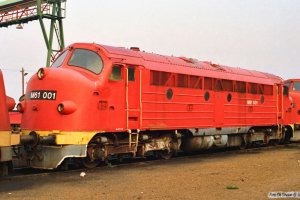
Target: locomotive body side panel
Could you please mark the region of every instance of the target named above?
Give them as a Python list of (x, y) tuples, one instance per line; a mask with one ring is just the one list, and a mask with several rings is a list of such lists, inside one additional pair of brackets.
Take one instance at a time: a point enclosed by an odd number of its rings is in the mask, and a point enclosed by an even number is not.
[[(179, 74), (160, 71), (148, 71), (144, 82), (143, 97), (143, 121), (144, 129), (166, 129), (199, 128), (224, 127), (251, 126), (278, 125), (277, 114), (277, 106), (278, 102), (276, 94), (276, 85), (255, 84), (255, 90), (251, 87), (251, 83), (206, 77), (203, 73), (199, 76), (189, 75), (183, 72)], [(239, 89), (237, 84), (244, 84), (245, 89)], [(187, 81), (183, 84), (179, 80)]]

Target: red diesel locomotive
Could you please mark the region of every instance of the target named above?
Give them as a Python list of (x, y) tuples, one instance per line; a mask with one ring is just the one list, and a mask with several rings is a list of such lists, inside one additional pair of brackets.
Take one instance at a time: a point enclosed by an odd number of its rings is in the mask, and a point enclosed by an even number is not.
[(27, 87), (25, 100), (18, 105), (18, 110), (22, 113), (21, 136), (24, 146), (23, 159), (27, 160), (31, 167), (38, 168), (52, 169), (57, 167), (68, 158), (79, 158), (86, 167), (94, 167), (100, 162), (115, 156), (122, 158), (123, 156), (144, 157), (150, 154), (155, 154), (167, 159), (178, 151), (195, 151), (217, 147), (239, 146), (244, 147), (254, 144), (278, 143), (295, 137), (300, 124), (299, 109), (299, 92), (292, 86), (299, 83), (296, 79), (288, 81), (284, 85), (281, 78), (267, 73), (223, 66), (207, 62), (203, 62), (183, 57), (164, 56), (151, 53), (142, 52), (137, 48), (126, 49), (89, 43), (77, 43), (70, 46), (63, 51), (50, 68), (41, 68), (30, 80)]

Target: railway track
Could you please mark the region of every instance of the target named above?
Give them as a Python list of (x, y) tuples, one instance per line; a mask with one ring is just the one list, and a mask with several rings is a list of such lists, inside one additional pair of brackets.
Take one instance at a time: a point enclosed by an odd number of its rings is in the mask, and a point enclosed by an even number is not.
[(156, 158), (149, 158), (125, 159), (121, 162), (116, 159), (111, 160), (105, 164), (92, 169), (88, 169), (80, 167), (72, 167), (68, 170), (43, 170), (26, 168), (20, 169), (15, 169), (10, 175), (5, 177), (1, 177), (0, 181), (5, 180), (20, 179), (28, 177), (45, 176), (57, 174), (64, 174), (76, 173), (80, 174), (82, 172), (87, 173), (90, 171), (97, 171), (106, 170), (112, 168), (118, 168), (118, 169), (130, 167), (134, 167), (147, 166), (154, 165), (158, 163), (162, 164), (166, 164), (169, 162), (176, 162), (181, 160), (192, 159), (197, 159), (201, 158), (205, 159), (210, 158), (217, 158), (221, 156), (229, 156), (245, 154), (251, 154), (260, 153), (260, 151), (269, 151), (281, 149), (285, 150), (298, 148), (300, 153), (300, 143), (291, 143), (289, 144), (280, 145), (272, 146), (264, 146), (256, 147), (245, 149), (229, 148), (217, 149), (208, 150), (190, 154), (184, 153), (180, 153), (169, 160), (165, 160)]

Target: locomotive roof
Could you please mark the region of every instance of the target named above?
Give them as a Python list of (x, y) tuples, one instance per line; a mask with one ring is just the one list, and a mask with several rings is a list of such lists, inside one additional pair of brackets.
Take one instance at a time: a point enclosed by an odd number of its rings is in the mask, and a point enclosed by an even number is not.
[(285, 80), (285, 82), (295, 81), (299, 82), (300, 80), (299, 78), (293, 78)]
[(139, 51), (138, 47), (133, 49), (135, 50), (119, 47), (114, 47), (105, 45), (95, 44), (91, 44), (94, 45), (101, 49), (109, 58), (122, 59), (122, 63), (145, 66), (145, 68), (153, 70), (169, 72), (201, 76), (217, 78), (222, 79), (234, 80), (258, 83), (271, 85), (275, 83), (281, 83), (282, 79), (275, 75), (263, 72), (258, 71), (220, 65), (205, 61), (200, 61), (183, 57), (168, 56), (151, 53), (143, 52), (145, 51)]

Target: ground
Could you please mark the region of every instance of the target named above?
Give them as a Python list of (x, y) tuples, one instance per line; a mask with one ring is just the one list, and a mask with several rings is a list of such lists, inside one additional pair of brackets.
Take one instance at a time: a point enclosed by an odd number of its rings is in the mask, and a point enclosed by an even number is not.
[[(289, 191), (296, 191), (300, 192), (300, 145), (293, 145), (280, 147), (238, 152), (234, 151), (217, 153), (201, 154), (194, 156), (182, 157), (169, 160), (159, 160), (147, 162), (140, 162), (133, 164), (116, 166), (112, 165), (91, 170), (85, 171), (86, 175), (83, 177), (79, 176), (82, 171), (56, 172), (23, 177), (7, 178), (0, 180), (0, 199), (4, 199), (8, 200), (15, 199), (124, 199), (176, 199), (180, 200), (199, 199), (203, 199), (207, 200), (214, 199), (243, 199), (247, 200), (252, 199), (268, 199), (268, 193), (278, 191), (288, 192)], [(227, 189), (233, 186), (238, 189)]]

